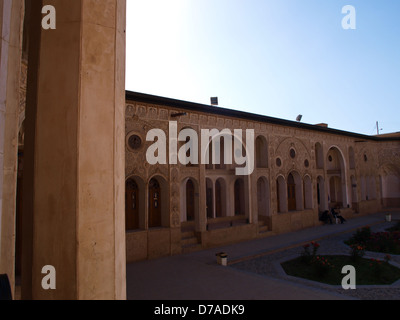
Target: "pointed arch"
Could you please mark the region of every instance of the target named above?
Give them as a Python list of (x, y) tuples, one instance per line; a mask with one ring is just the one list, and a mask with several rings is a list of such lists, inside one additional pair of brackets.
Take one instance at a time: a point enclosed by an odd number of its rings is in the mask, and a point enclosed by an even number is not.
[(222, 178), (220, 178), (216, 180), (215, 185), (215, 215), (217, 218), (220, 217), (226, 217), (227, 215), (227, 188), (225, 180)]
[(343, 153), (338, 146), (332, 146), (328, 151), (326, 157), (326, 176), (328, 183), (329, 190), (328, 193), (331, 206), (338, 207), (348, 207), (347, 182), (346, 163), (344, 159)]
[(262, 176), (257, 181), (257, 204), (258, 216), (263, 217), (270, 216), (270, 191), (268, 179), (266, 177)]
[(304, 199), (304, 208), (307, 209), (313, 209), (313, 201), (312, 182), (311, 177), (308, 175), (306, 175), (303, 180)]
[(134, 230), (139, 228), (139, 197), (140, 193), (138, 185), (134, 179), (131, 178), (126, 181), (125, 196), (125, 226), (127, 231)]
[(194, 221), (198, 219), (199, 205), (199, 186), (197, 180), (191, 177), (186, 177), (188, 178), (183, 179), (181, 183), (180, 195), (181, 201), (181, 222), (186, 222)]
[(131, 176), (126, 180), (125, 187), (125, 227), (126, 231), (129, 231), (139, 229), (145, 229), (145, 208), (146, 190), (144, 181), (140, 177), (136, 176)]
[(276, 187), (277, 193), (276, 191), (277, 197), (277, 212), (280, 213), (284, 213), (288, 212), (287, 191), (287, 187), (285, 178), (281, 175), (279, 175), (276, 180)]
[(245, 186), (243, 178), (237, 178), (234, 184), (234, 215), (237, 216), (242, 215), (246, 215), (245, 193)]
[(159, 175), (156, 175), (149, 180), (148, 187), (148, 228), (168, 227), (170, 226), (169, 203), (170, 196), (169, 195), (169, 188), (166, 179)]
[(381, 203), (384, 208), (400, 207), (400, 176), (398, 172), (398, 168), (391, 163), (388, 163), (381, 166), (379, 170), (380, 184)]
[(297, 171), (293, 171), (289, 173), (287, 180), (287, 191), (288, 207), (288, 211), (292, 211), (301, 210), (303, 209), (303, 202), (302, 187), (301, 178)]

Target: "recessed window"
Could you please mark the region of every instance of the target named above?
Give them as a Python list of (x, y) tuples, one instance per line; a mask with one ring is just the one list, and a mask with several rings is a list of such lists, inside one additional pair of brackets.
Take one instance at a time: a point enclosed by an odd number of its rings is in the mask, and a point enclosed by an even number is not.
[(131, 135), (128, 140), (128, 146), (133, 150), (137, 150), (141, 148), (142, 142), (141, 138), (137, 135)]
[(367, 162), (368, 160), (368, 158), (366, 154), (364, 154), (364, 161)]
[(328, 158), (329, 162), (332, 162), (333, 159), (331, 155), (329, 155)]
[(279, 168), (282, 164), (282, 162), (280, 158), (277, 158), (276, 160), (276, 164)]
[(290, 153), (289, 151), (290, 155), (290, 156), (293, 160), (296, 156), (296, 151), (294, 149), (290, 149)]
[(309, 161), (307, 158), (304, 162), (305, 167), (308, 168), (309, 166)]

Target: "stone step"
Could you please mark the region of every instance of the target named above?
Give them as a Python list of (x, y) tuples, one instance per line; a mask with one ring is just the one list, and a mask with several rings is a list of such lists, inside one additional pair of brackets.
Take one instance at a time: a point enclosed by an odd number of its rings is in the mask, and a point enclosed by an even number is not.
[(188, 253), (190, 253), (202, 250), (202, 245), (197, 243), (197, 244), (188, 245), (184, 246), (182, 246), (182, 252), (183, 254)]
[(263, 238), (269, 236), (273, 234), (269, 229), (269, 228), (265, 221), (259, 221), (258, 237), (261, 238)]
[(198, 244), (198, 241), (196, 237), (191, 237), (189, 238), (181, 239), (181, 245), (182, 247), (191, 245), (195, 245)]
[(181, 232), (181, 239), (183, 239), (194, 238), (195, 236), (195, 232), (193, 231), (184, 231), (186, 232)]

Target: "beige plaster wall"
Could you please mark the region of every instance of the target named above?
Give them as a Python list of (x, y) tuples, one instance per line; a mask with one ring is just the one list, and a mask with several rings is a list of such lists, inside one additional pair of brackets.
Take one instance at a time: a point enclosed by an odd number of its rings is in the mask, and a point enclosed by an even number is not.
[[(328, 208), (329, 177), (333, 174), (330, 170), (328, 163), (328, 154), (338, 155), (337, 164), (341, 169), (343, 207), (342, 212), (349, 219), (354, 216), (351, 180), (352, 175), (357, 182), (356, 200), (359, 210), (366, 214), (381, 210), (378, 177), (379, 163), (385, 161), (378, 159), (376, 148), (393, 148), (398, 151), (400, 143), (396, 142), (387, 144), (370, 141), (362, 143), (357, 142), (357, 138), (343, 134), (337, 134), (279, 125), (205, 113), (205, 112), (184, 110), (170, 106), (131, 101), (126, 102), (126, 139), (133, 133), (139, 135), (143, 142), (142, 148), (135, 152), (126, 147), (125, 167), (127, 177), (134, 175), (139, 177), (145, 182), (156, 173), (168, 178), (171, 199), (169, 207), (172, 227), (178, 225), (181, 217), (180, 207), (182, 194), (181, 182), (188, 177), (194, 178), (199, 187), (199, 217), (195, 222), (196, 230), (200, 232), (203, 246), (212, 246), (241, 241), (258, 236), (255, 227), (259, 219), (256, 194), (258, 177), (265, 177), (269, 183), (269, 201), (268, 216), (263, 218), (273, 233), (283, 233), (319, 225), (318, 214), (317, 179), (320, 175), (325, 181), (325, 194), (320, 197), (324, 199), (326, 206), (324, 210)], [(146, 149), (154, 142), (146, 142), (146, 133), (153, 128), (160, 128), (166, 133), (168, 142), (168, 121), (178, 121), (178, 130), (189, 127), (200, 133), (201, 129), (254, 129), (255, 135), (264, 137), (268, 144), (268, 168), (256, 168), (246, 185), (248, 215), (251, 224), (240, 228), (240, 234), (234, 232), (233, 228), (219, 230), (205, 231), (207, 220), (205, 216), (205, 179), (215, 182), (219, 177), (224, 177), (228, 191), (226, 208), (232, 208), (232, 184), (234, 180), (230, 171), (233, 167), (228, 165), (225, 170), (207, 170), (204, 165), (195, 166), (171, 165), (148, 165), (145, 158)], [(311, 177), (312, 184), (310, 198), (311, 208), (304, 209), (302, 199), (298, 198), (300, 211), (278, 213), (276, 178), (281, 175), (286, 179), (291, 171), (296, 172), (302, 180), (307, 176)], [(367, 174), (375, 176), (375, 199), (362, 203), (361, 198), (360, 182), (361, 176)], [(321, 144), (323, 168), (317, 168), (316, 143)], [(354, 150), (354, 169), (350, 164), (350, 147)], [(297, 153), (295, 159), (289, 158), (289, 151), (293, 147)], [(187, 113), (175, 119), (170, 115), (183, 111)], [(275, 160), (279, 157), (282, 161), (282, 165), (278, 167)], [(364, 154), (367, 154), (368, 161), (364, 161)], [(304, 194), (304, 185), (300, 191)], [(309, 166), (304, 166), (307, 159)]]
[[(125, 20), (126, 4), (124, 0), (95, 1), (89, 0), (54, 0), (48, 2), (55, 7), (57, 14), (57, 30), (40, 30), (42, 40), (37, 44), (31, 41), (31, 48), (36, 48), (39, 54), (38, 61), (28, 61), (32, 68), (37, 67), (37, 71), (28, 82), (28, 91), (37, 84), (37, 99), (28, 98), (27, 109), (33, 108), (37, 112), (26, 119), (33, 126), (34, 150), (23, 159), (33, 165), (32, 220), (32, 284), (31, 293), (33, 299), (126, 299), (126, 269), (124, 199), (124, 140), (125, 70)], [(43, 290), (41, 283), (42, 277), (41, 270), (44, 265), (53, 265), (57, 272), (57, 290)], [(23, 287), (29, 287), (29, 282), (23, 282)]]
[(128, 263), (136, 261), (144, 260), (148, 258), (148, 238), (147, 231), (140, 231), (136, 232), (126, 232), (126, 259)]
[(0, 56), (0, 170), (0, 273), (6, 273), (9, 277), (12, 289), (14, 292), (15, 231), (16, 189), (17, 168), (18, 164), (17, 154), (18, 144), (18, 117), (20, 76), (22, 35), (23, 1), (19, 0), (0, 0), (0, 29), (1, 33)]
[(204, 248), (207, 248), (224, 245), (250, 240), (257, 238), (257, 226), (254, 224), (250, 224), (242, 226), (233, 227), (225, 229), (221, 229), (206, 231), (201, 234), (202, 244)]
[(182, 252), (181, 243), (181, 232), (180, 228), (154, 228), (156, 229), (140, 230), (126, 233), (126, 259), (128, 263), (148, 259), (179, 254)]

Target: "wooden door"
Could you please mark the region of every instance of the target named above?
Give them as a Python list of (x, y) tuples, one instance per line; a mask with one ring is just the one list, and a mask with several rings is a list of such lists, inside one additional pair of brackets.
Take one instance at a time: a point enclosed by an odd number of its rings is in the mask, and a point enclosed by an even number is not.
[(161, 189), (159, 184), (157, 180), (153, 178), (150, 182), (149, 187), (149, 228), (160, 227), (161, 227)]
[(125, 217), (126, 225), (126, 230), (134, 230), (139, 228), (139, 188), (134, 180), (131, 179), (126, 182), (126, 213)]

